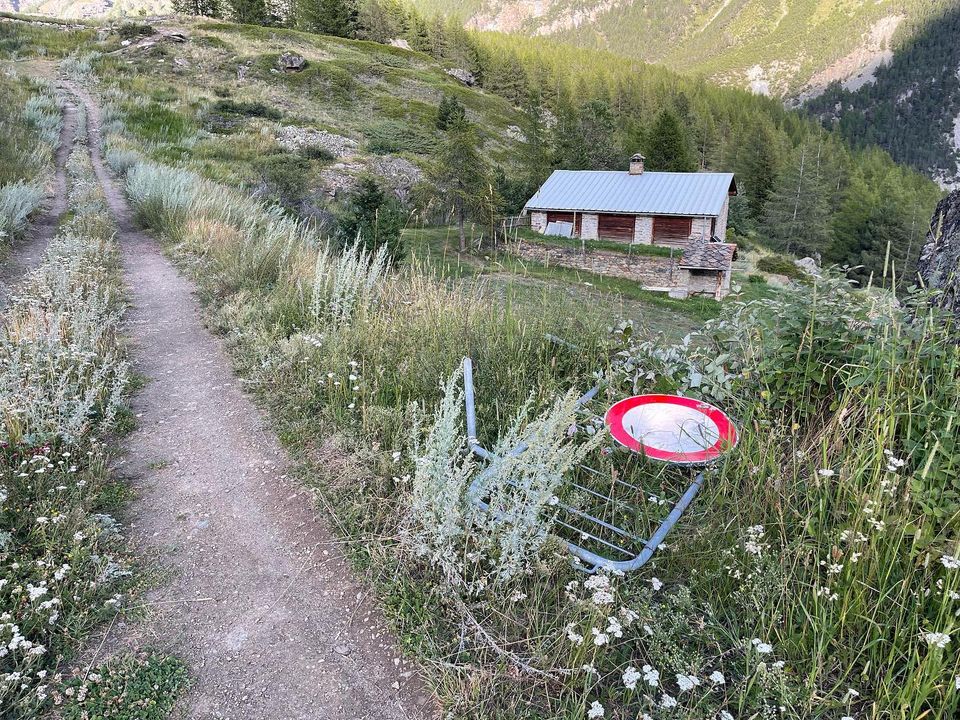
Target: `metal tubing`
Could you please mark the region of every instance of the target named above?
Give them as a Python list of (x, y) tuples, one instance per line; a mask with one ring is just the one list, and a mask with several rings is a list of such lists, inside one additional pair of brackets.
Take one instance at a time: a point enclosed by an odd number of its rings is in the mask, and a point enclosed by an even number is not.
[[(568, 552), (587, 564), (585, 569), (589, 572), (605, 569), (626, 572), (637, 569), (647, 563), (702, 487), (705, 473), (701, 470), (676, 504), (638, 554), (629, 561), (613, 561), (590, 551), (570, 541), (567, 542)], [(463, 363), (465, 408), (468, 446), (473, 453), (489, 461), (495, 460), (496, 456), (481, 446), (476, 436), (475, 398), (472, 359), (465, 356)], [(474, 478), (469, 489), (472, 502), (486, 512), (490, 506), (480, 496), (483, 480), (493, 472), (493, 466), (489, 466)], [(562, 503), (562, 509), (594, 522), (616, 533), (637, 540), (641, 539), (628, 532)], [(633, 554), (580, 528), (559, 520), (559, 524), (627, 555)], [(578, 400), (577, 407), (590, 401), (598, 392), (600, 386), (595, 386)], [(514, 456), (524, 453), (529, 445), (521, 443), (508, 453)], [(616, 481), (638, 490), (642, 489), (622, 481)]]

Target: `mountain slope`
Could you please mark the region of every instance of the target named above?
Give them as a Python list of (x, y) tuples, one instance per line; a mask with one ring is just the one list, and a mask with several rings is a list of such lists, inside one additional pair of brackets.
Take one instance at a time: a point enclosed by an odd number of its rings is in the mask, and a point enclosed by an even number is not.
[(944, 11), (950, 4), (942, 0), (879, 0), (875, 2), (808, 0), (543, 0), (533, 3), (516, 0), (473, 0), (464, 4), (456, 0), (414, 0), (414, 4), (426, 13), (437, 12), (464, 17), (469, 27), (532, 35), (546, 35), (582, 47), (606, 49), (616, 53), (666, 65), (679, 71), (703, 73), (717, 81), (776, 95), (816, 92), (833, 80), (851, 78), (868, 71), (889, 54), (892, 43), (898, 42), (926, 19)]
[(876, 144), (888, 150), (894, 158), (929, 174), (947, 186), (960, 182), (960, 48), (960, 8), (956, 8), (937, 20), (932, 21), (914, 38), (895, 54), (890, 64), (877, 70), (874, 82), (853, 91), (834, 85), (824, 94), (807, 102), (806, 107), (829, 126), (836, 126), (849, 141), (861, 146)]

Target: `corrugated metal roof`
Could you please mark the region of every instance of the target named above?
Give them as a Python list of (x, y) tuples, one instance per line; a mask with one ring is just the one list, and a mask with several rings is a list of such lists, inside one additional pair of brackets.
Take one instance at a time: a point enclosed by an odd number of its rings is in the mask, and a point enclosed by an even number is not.
[(733, 173), (698, 172), (694, 173), (654, 172), (631, 175), (625, 171), (584, 171), (556, 170), (526, 204), (527, 209), (693, 216), (719, 216), (734, 179)]

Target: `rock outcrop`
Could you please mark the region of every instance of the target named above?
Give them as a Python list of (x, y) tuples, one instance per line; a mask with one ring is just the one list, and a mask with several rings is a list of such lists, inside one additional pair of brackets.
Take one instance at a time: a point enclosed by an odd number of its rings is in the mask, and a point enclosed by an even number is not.
[(956, 190), (942, 200), (938, 205), (931, 221), (930, 229), (918, 263), (918, 271), (927, 287), (939, 291), (933, 302), (960, 318), (960, 190)]

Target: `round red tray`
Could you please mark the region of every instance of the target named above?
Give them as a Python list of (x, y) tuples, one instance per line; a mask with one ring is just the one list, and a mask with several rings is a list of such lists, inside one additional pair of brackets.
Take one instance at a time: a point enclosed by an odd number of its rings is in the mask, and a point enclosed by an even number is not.
[(630, 397), (617, 402), (606, 412), (604, 420), (613, 438), (622, 445), (653, 459), (678, 464), (702, 464), (716, 459), (735, 446), (738, 440), (738, 432), (732, 421), (724, 412), (712, 405), (692, 398), (670, 395), (651, 394)]

